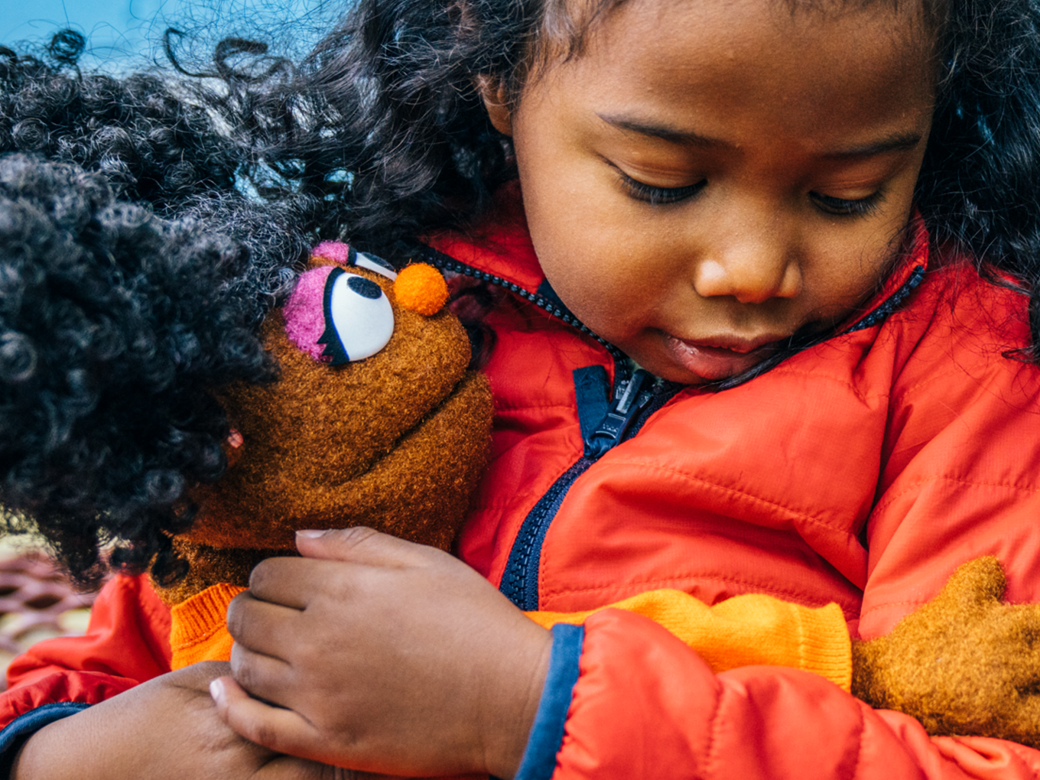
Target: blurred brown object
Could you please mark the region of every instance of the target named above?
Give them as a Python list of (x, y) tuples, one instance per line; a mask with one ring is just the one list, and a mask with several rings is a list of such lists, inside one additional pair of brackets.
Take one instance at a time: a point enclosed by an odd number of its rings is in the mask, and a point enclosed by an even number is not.
[(0, 673), (0, 690), (6, 689), (6, 669), (12, 660), (38, 641), (55, 637), (81, 634), (85, 632), (95, 594), (76, 592), (62, 573), (41, 553), (33, 549), (0, 549)]

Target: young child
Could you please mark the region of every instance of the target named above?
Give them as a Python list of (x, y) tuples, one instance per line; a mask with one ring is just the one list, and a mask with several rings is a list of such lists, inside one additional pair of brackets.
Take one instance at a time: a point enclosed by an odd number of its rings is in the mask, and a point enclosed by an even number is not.
[(1033, 295), (1037, 254), (1036, 13), (1026, 4), (853, 4), (632, 0), (625, 4), (363, 3), (290, 85), (275, 83), (241, 109), (255, 114), (263, 160), (329, 202), (314, 220), (394, 255), (414, 254), (487, 284), (490, 375), (499, 413), (495, 456), (458, 549), (461, 560), (362, 531), (300, 536), (302, 558), (266, 562), (230, 611), (234, 674), (212, 686), (221, 717), (252, 743), (222, 731), (204, 689), (221, 668), (197, 667), (162, 676), (82, 712), (47, 723), (24, 744), (12, 777), (321, 777), (324, 769), (259, 748), (367, 771), (407, 774), (489, 771), (500, 776), (1034, 777), (1040, 757), (1028, 747), (977, 738), (929, 738), (912, 718), (872, 709), (822, 680), (791, 670), (753, 666), (715, 676), (697, 655), (646, 618), (612, 609), (550, 634), (523, 617), (521, 609), (583, 611), (644, 591), (676, 587), (710, 603), (751, 591), (812, 605), (840, 604), (856, 637), (878, 637), (935, 594), (960, 562), (991, 553), (1004, 564), (1012, 602), (1039, 601), (1037, 376)]

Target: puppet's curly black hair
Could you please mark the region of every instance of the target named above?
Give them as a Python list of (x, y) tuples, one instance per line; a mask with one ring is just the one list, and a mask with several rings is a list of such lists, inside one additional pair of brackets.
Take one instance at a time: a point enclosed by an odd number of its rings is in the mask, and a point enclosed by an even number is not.
[(80, 72), (76, 64), (85, 47), (85, 38), (68, 29), (55, 35), (45, 50), (45, 58), (20, 54), (0, 46), (0, 153), (19, 152), (71, 163), (102, 172), (123, 199), (149, 202), (159, 213), (173, 213), (197, 196), (233, 190), (235, 171), (239, 164), (237, 149), (214, 130), (220, 120), (198, 95), (194, 83), (186, 80), (175, 88), (157, 74), (135, 73), (123, 78)]
[(178, 561), (171, 555), (169, 537), (188, 528), (195, 512), (184, 491), (191, 485), (218, 479), (226, 465), (221, 446), (230, 430), (213, 392), (234, 381), (261, 382), (272, 379), (276, 370), (258, 340), (257, 325), (291, 279), (291, 270), (280, 266), (294, 249), (258, 224), (240, 226), (281, 248), (277, 262), (225, 233), (214, 232), (204, 218), (232, 208), (213, 199), (195, 207), (196, 217), (167, 222), (140, 204), (117, 200), (106, 178), (75, 165), (15, 154), (0, 157), (0, 502), (16, 529), (25, 517), (46, 536), (69, 571), (85, 584), (102, 574), (99, 547), (114, 542), (107, 565), (140, 572), (155, 558), (153, 572), (161, 581), (178, 575)]

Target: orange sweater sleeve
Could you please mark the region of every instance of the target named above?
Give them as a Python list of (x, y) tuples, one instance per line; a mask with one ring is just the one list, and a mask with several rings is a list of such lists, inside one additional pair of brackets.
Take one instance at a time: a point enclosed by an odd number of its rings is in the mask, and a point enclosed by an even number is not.
[[(815, 673), (850, 691), (852, 671), (851, 643), (844, 615), (836, 603), (820, 608), (810, 608), (758, 594), (740, 595), (710, 607), (686, 593), (668, 588), (644, 593), (607, 606), (642, 615), (665, 628), (697, 652), (716, 673), (744, 666), (763, 665), (785, 666)], [(599, 609), (575, 613), (527, 612), (528, 617), (546, 628), (558, 623), (579, 624)]]
[(233, 641), (226, 627), (227, 608), (231, 600), (246, 588), (220, 583), (209, 588), (171, 608), (171, 669), (176, 670), (197, 662), (214, 660), (229, 661)]
[[(785, 666), (815, 673), (850, 691), (852, 670), (851, 644), (843, 613), (836, 604), (812, 608), (786, 602), (765, 595), (751, 594), (734, 597), (711, 607), (682, 591), (663, 589), (641, 594), (608, 606), (642, 615), (664, 627), (693, 649), (717, 672), (752, 665)], [(171, 609), (171, 645), (173, 670), (204, 660), (229, 660), (232, 643), (225, 623), (227, 607), (233, 597), (245, 589), (225, 584), (217, 584)], [(547, 628), (558, 623), (580, 624), (596, 610), (569, 613), (547, 612), (527, 612), (528, 617)]]

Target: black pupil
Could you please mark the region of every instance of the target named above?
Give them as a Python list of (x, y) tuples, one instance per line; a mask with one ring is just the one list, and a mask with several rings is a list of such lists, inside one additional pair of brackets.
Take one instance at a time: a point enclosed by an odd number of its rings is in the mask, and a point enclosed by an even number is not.
[(378, 299), (382, 294), (382, 290), (378, 284), (370, 280), (357, 276), (351, 276), (348, 281), (348, 286), (352, 291), (361, 296), (370, 299)]

